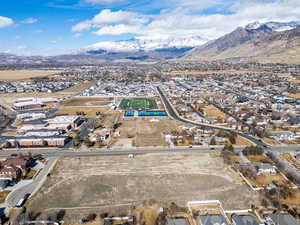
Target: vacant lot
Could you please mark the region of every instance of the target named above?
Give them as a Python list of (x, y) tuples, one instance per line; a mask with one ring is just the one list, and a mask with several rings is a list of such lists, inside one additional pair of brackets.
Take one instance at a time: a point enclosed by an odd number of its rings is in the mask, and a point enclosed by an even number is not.
[(168, 119), (163, 119), (158, 122), (152, 122), (148, 120), (142, 120), (127, 120), (121, 121), (122, 124), (118, 130), (119, 131), (122, 139), (127, 138), (131, 138), (135, 146), (139, 147), (152, 146), (166, 146), (167, 144), (165, 141), (165, 134), (175, 130), (178, 128), (178, 124), (176, 121)]
[(219, 118), (221, 119), (226, 118), (226, 115), (214, 106), (213, 105), (209, 105), (204, 108), (203, 109), (205, 116), (209, 117), (210, 118)]
[(39, 77), (43, 77), (58, 73), (60, 73), (56, 71), (30, 70), (3, 70), (5, 71), (0, 71), (0, 80), (19, 80), (32, 78)]
[(300, 98), (300, 93), (297, 93), (293, 94), (288, 94), (289, 97), (296, 98)]
[(127, 203), (138, 204), (145, 200), (153, 199), (162, 202), (169, 202), (174, 201), (180, 204), (185, 204), (189, 200), (198, 200), (219, 199), (226, 208), (249, 208), (255, 196), (243, 183), (240, 177), (230, 169), (222, 163), (221, 159), (209, 154), (150, 154), (137, 156), (131, 159), (126, 156), (121, 156), (70, 158), (61, 159), (41, 189), (39, 193), (30, 200), (27, 208), (36, 212), (40, 212), (50, 208), (119, 206)]
[(83, 112), (85, 113), (85, 117), (90, 118), (94, 118), (97, 116), (96, 113), (99, 112), (102, 114), (112, 114), (114, 111), (109, 107), (80, 107), (76, 106), (78, 107), (61, 107), (57, 112), (57, 114), (64, 114), (73, 115), (77, 115), (78, 112)]
[(256, 177), (256, 179), (248, 179), (252, 185), (252, 186), (257, 187), (263, 187), (263, 188), (272, 183), (275, 182), (280, 185), (286, 184), (287, 182), (287, 180), (281, 175), (283, 174), (278, 173), (273, 175), (269, 174), (262, 174)]
[(113, 98), (109, 99), (111, 98), (74, 98), (69, 100), (68, 100), (62, 103), (65, 106), (103, 106), (113, 102)]

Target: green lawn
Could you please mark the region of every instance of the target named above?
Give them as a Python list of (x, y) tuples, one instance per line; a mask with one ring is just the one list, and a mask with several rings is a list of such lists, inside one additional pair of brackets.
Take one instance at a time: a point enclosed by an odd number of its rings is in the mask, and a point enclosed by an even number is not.
[(157, 108), (157, 104), (156, 104), (155, 100), (151, 99), (141, 98), (138, 98), (134, 99), (123, 99), (119, 107), (124, 110), (140, 110), (138, 109), (147, 110), (155, 109)]

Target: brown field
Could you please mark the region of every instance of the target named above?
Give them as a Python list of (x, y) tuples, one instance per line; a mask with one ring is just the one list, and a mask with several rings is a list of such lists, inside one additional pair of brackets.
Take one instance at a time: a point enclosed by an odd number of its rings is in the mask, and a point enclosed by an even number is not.
[(297, 94), (288, 94), (289, 97), (296, 98), (300, 98), (300, 93), (295, 93)]
[(135, 146), (139, 147), (154, 146), (167, 146), (167, 143), (165, 141), (165, 137), (164, 133), (168, 133), (177, 129), (177, 122), (173, 120), (167, 119), (163, 119), (158, 122), (151, 122), (148, 120), (127, 120), (121, 121), (122, 124), (118, 131), (120, 131), (120, 138), (125, 139), (129, 138), (133, 140)]
[(283, 174), (277, 173), (279, 174), (272, 175), (266, 174), (262, 174), (256, 177), (256, 179), (251, 179), (247, 178), (253, 186), (258, 187), (265, 187), (273, 182), (275, 182), (279, 184), (279, 185), (283, 185), (287, 183), (287, 182), (283, 176), (281, 175)]
[(250, 161), (254, 163), (258, 162), (267, 163), (273, 164), (272, 160), (267, 157), (268, 156), (262, 155), (248, 155), (250, 156), (246, 156)]
[(213, 105), (209, 105), (204, 108), (203, 109), (204, 113), (207, 117), (214, 118), (219, 118), (223, 119), (226, 118), (226, 115), (214, 106)]
[(300, 206), (300, 191), (297, 189), (295, 189), (295, 191), (294, 196), (286, 199), (282, 199), (282, 204), (286, 204), (292, 206)]
[(0, 203), (4, 203), (7, 196), (10, 192), (11, 191), (1, 191), (0, 194)]
[(62, 105), (67, 106), (103, 106), (108, 104), (114, 101), (112, 100), (114, 99), (106, 98), (74, 98), (69, 100), (68, 100), (62, 103)]
[(293, 83), (298, 84), (300, 84), (300, 80), (298, 78), (297, 80), (293, 80)]
[(60, 107), (56, 114), (63, 114), (74, 115), (78, 115), (75, 113), (80, 112), (85, 112), (86, 114), (86, 116), (84, 117), (95, 118), (96, 116), (96, 112), (100, 112), (104, 114), (111, 114), (115, 112), (109, 107)]
[(284, 153), (280, 156), (283, 157), (285, 159), (292, 165), (298, 169), (300, 169), (300, 162), (293, 157), (290, 153)]
[(263, 141), (268, 144), (273, 145), (278, 144), (276, 141), (276, 140), (269, 138), (263, 138)]
[[(152, 200), (163, 203), (173, 201), (181, 205), (185, 205), (188, 200), (204, 200), (219, 199), (223, 204), (226, 209), (230, 209), (249, 208), (255, 197), (255, 193), (249, 190), (238, 175), (223, 164), (221, 159), (208, 154), (169, 154), (154, 154), (138, 155), (131, 159), (125, 156), (90, 157), (78, 158), (64, 158), (59, 161), (50, 176), (37, 194), (30, 199), (26, 207), (29, 210), (37, 213), (50, 209), (77, 207), (93, 207), (97, 208), (106, 207), (123, 207), (127, 208), (133, 205), (137, 205), (141, 203), (145, 200)], [(72, 217), (73, 221), (80, 218)], [(101, 211), (98, 208), (98, 215)]]
[(11, 80), (9, 81), (17, 80), (28, 79), (38, 77), (44, 77), (55, 74), (60, 73), (57, 71), (52, 71), (34, 70), (2, 70), (4, 71), (0, 71), (0, 80)]
[(236, 144), (234, 145), (241, 146), (250, 146), (254, 144), (252, 143), (246, 139), (240, 136), (237, 136), (236, 140)]

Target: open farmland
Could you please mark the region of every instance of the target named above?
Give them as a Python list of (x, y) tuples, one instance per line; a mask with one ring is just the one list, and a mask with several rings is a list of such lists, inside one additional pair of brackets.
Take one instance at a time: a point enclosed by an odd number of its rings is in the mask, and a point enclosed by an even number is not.
[(38, 77), (43, 77), (58, 73), (60, 72), (54, 71), (35, 70), (2, 70), (4, 71), (0, 71), (0, 80), (9, 80), (7, 81), (17, 80), (28, 79)]
[(157, 109), (157, 105), (155, 100), (153, 99), (141, 98), (138, 98), (134, 99), (123, 99), (121, 102), (119, 107), (124, 110), (137, 110), (141, 109), (144, 110), (148, 110)]
[(256, 199), (254, 193), (249, 190), (238, 175), (222, 163), (221, 159), (214, 155), (208, 154), (172, 154), (149, 154), (137, 156), (132, 159), (125, 156), (118, 156), (83, 158), (64, 158), (60, 160), (38, 194), (35, 195), (28, 203), (27, 208), (32, 211), (39, 212), (52, 208), (88, 207), (115, 206), (119, 206), (125, 204), (133, 204), (137, 205), (145, 200), (153, 199), (159, 202), (169, 202), (173, 201), (179, 204), (185, 204), (189, 200), (197, 200), (218, 199), (223, 202), (225, 208), (249, 208), (250, 204)]

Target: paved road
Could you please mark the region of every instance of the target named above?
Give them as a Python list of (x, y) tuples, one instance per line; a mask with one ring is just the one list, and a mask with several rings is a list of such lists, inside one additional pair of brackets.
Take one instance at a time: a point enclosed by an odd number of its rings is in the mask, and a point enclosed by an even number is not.
[(240, 136), (245, 138), (255, 144), (264, 148), (266, 148), (270, 147), (270, 146), (251, 136), (247, 134), (241, 133), (232, 129), (231, 129), (224, 127), (217, 126), (206, 124), (194, 122), (183, 118), (179, 116), (167, 98), (164, 94), (160, 87), (157, 87), (157, 89), (170, 117), (180, 122), (181, 122), (197, 126), (202, 127), (208, 128), (219, 129), (228, 131), (233, 132)]
[[(10, 150), (0, 151), (0, 157), (8, 157), (14, 154), (23, 153), (23, 154), (31, 152), (33, 154), (43, 154), (44, 157), (73, 157), (96, 156), (104, 156), (117, 155), (140, 154), (159, 153), (184, 152), (201, 153), (205, 153), (215, 151), (221, 151), (223, 148), (223, 146), (193, 146), (192, 148), (186, 147), (170, 147), (172, 148), (164, 147), (154, 147), (132, 148), (120, 148), (92, 150), (86, 150), (76, 151), (69, 149), (38, 149), (24, 150), (26, 149), (13, 151)], [(281, 152), (292, 152), (300, 150), (300, 145), (290, 145), (286, 146), (273, 146), (269, 149), (272, 151)], [(238, 146), (234, 148), (237, 152), (243, 150), (244, 146)]]
[(6, 205), (9, 207), (13, 207), (17, 204), (19, 200), (23, 198), (25, 194), (30, 193), (30, 194), (34, 194), (34, 192), (38, 190), (38, 189), (43, 183), (46, 180), (47, 176), (47, 175), (54, 165), (57, 159), (56, 157), (52, 157), (50, 158), (49, 158), (45, 166), (35, 178), (32, 182), (26, 185), (19, 188), (9, 194), (6, 200)]

